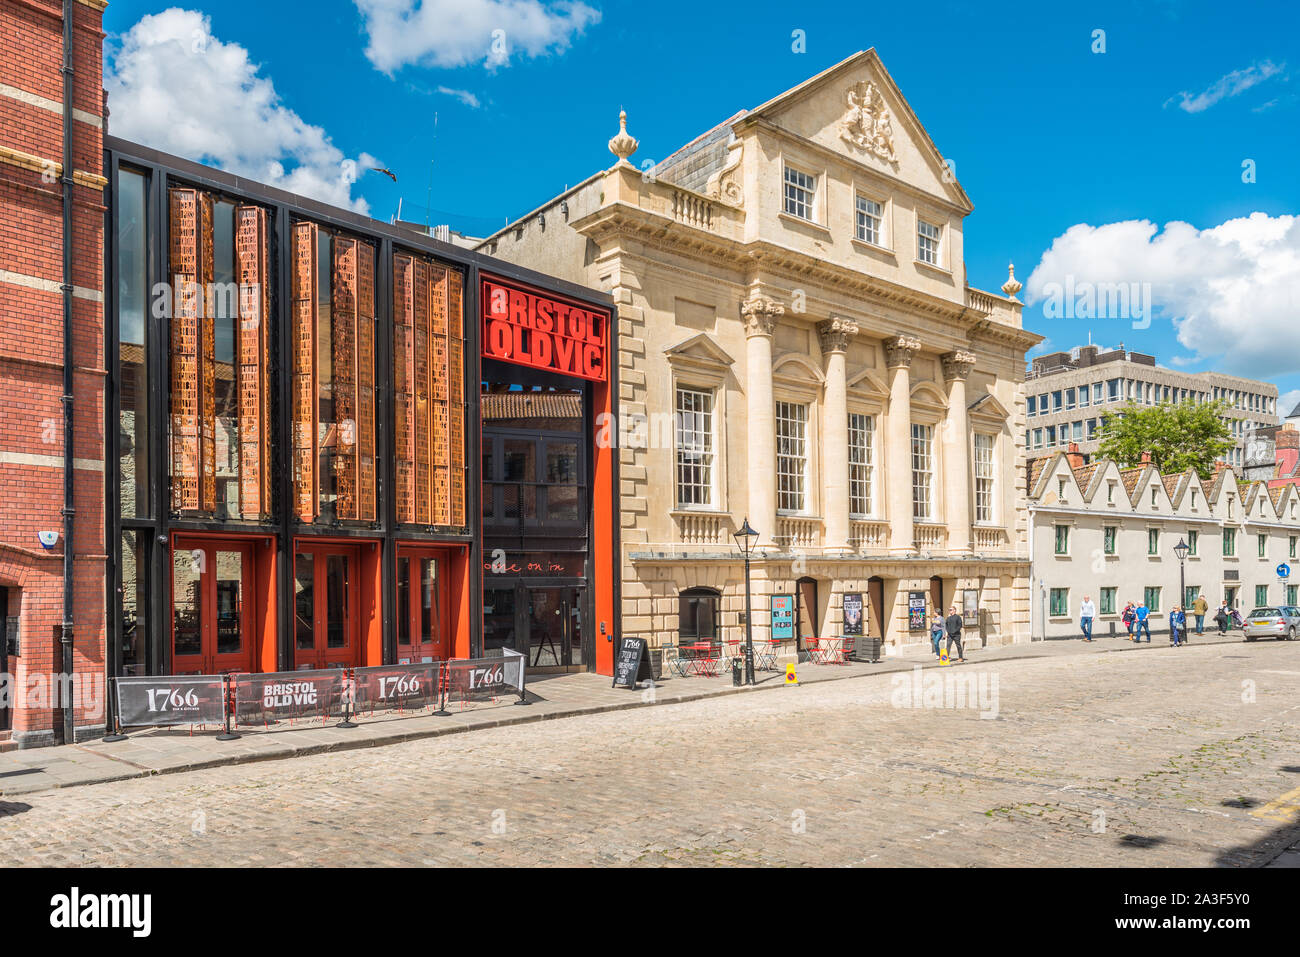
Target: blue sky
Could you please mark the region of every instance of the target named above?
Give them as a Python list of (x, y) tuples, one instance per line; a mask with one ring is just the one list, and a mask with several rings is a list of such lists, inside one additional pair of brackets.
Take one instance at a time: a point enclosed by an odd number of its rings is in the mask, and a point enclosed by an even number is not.
[[(1061, 4), (805, 4), (765, 2), (549, 3), (538, 0), (338, 0), (164, 4), (142, 0), (112, 0), (104, 16), (112, 131), (390, 218), (402, 198), (405, 218), (441, 222), (480, 235), (613, 162), (605, 147), (623, 107), (641, 147), (633, 160), (658, 159), (738, 109), (752, 107), (862, 48), (874, 47), (976, 205), (965, 225), (966, 266), (971, 284), (996, 290), (1011, 259), (1026, 287), (1025, 324), (1062, 349), (1087, 340), (1155, 353), (1162, 365), (1230, 371), (1269, 379), (1300, 401), (1300, 219), (1300, 98), (1300, 4), (1184, 2)], [(1066, 275), (1074, 280), (1148, 283), (1155, 306), (1150, 327), (1122, 318), (1066, 319), (1043, 298)], [(363, 169), (372, 161), (396, 172), (398, 183)], [(336, 171), (351, 159), (362, 173), (355, 183)], [(792, 52), (794, 30), (805, 31), (807, 52)]]

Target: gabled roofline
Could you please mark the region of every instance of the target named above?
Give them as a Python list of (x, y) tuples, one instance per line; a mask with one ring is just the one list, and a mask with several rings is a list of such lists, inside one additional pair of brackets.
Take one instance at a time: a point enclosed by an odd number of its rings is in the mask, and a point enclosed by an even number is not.
[[(835, 75), (861, 63), (871, 63), (877, 68), (902, 107), (901, 115), (919, 134), (917, 141), (923, 152), (929, 153), (931, 159), (941, 168), (945, 159), (881, 59), (876, 49), (872, 47), (854, 54), (751, 110), (733, 124), (733, 129), (738, 129), (758, 120), (778, 108), (809, 94), (814, 87), (818, 87)], [(954, 177), (951, 184), (967, 213), (973, 211), (973, 204), (962, 186)]]

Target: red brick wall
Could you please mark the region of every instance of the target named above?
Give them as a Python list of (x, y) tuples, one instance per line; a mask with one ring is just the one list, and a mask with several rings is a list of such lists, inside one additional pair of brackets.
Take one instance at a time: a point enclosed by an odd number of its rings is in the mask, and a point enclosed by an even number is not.
[[(9, 661), (16, 677), (15, 739), (32, 744), (48, 743), (61, 731), (60, 715), (48, 692), (39, 706), (26, 706), (39, 689), (51, 690), (60, 667), (59, 627), (62, 620), (62, 539), (48, 552), (37, 543), (38, 530), (62, 530), (62, 293), (62, 186), (53, 170), (62, 163), (63, 31), (61, 0), (5, 0), (0, 5), (0, 83), (43, 101), (0, 90), (0, 146), (38, 158), (37, 169), (27, 169), (0, 148), (0, 419), (0, 587), (9, 589), (9, 613), (20, 615), (21, 657)], [(83, 181), (73, 186), (73, 336), (75, 457), (98, 466), (75, 471), (75, 670), (79, 684), (92, 694), (75, 708), (78, 726), (103, 725), (102, 690), (105, 658), (104, 413), (104, 190), (85, 183), (102, 179), (102, 4), (80, 0), (73, 4), (73, 107), (100, 120), (98, 124), (73, 118), (73, 169)]]

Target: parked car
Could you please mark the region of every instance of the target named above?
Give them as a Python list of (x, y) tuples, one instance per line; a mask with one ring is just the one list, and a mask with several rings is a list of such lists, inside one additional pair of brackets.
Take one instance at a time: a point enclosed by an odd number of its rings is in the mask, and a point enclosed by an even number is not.
[(1300, 630), (1300, 609), (1289, 606), (1264, 606), (1255, 608), (1245, 620), (1243, 624), (1243, 632), (1246, 641), (1253, 641), (1260, 637), (1270, 637), (1282, 640), (1294, 640)]

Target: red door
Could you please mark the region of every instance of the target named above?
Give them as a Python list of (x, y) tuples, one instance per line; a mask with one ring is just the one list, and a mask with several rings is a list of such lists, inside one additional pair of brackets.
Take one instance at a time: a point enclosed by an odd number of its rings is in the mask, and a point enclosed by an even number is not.
[(450, 652), (445, 552), (434, 549), (422, 549), (399, 546), (397, 556), (397, 663), (417, 663), (447, 659)]
[(309, 545), (298, 542), (295, 554), (295, 590), (294, 663), (297, 670), (333, 667), (353, 667), (359, 663), (359, 627), (361, 567), (359, 547), (339, 544)]
[(255, 586), (253, 547), (246, 543), (177, 536), (173, 552), (172, 591), (172, 672), (178, 674), (215, 674), (232, 671), (251, 671), (254, 643), (251, 611)]

